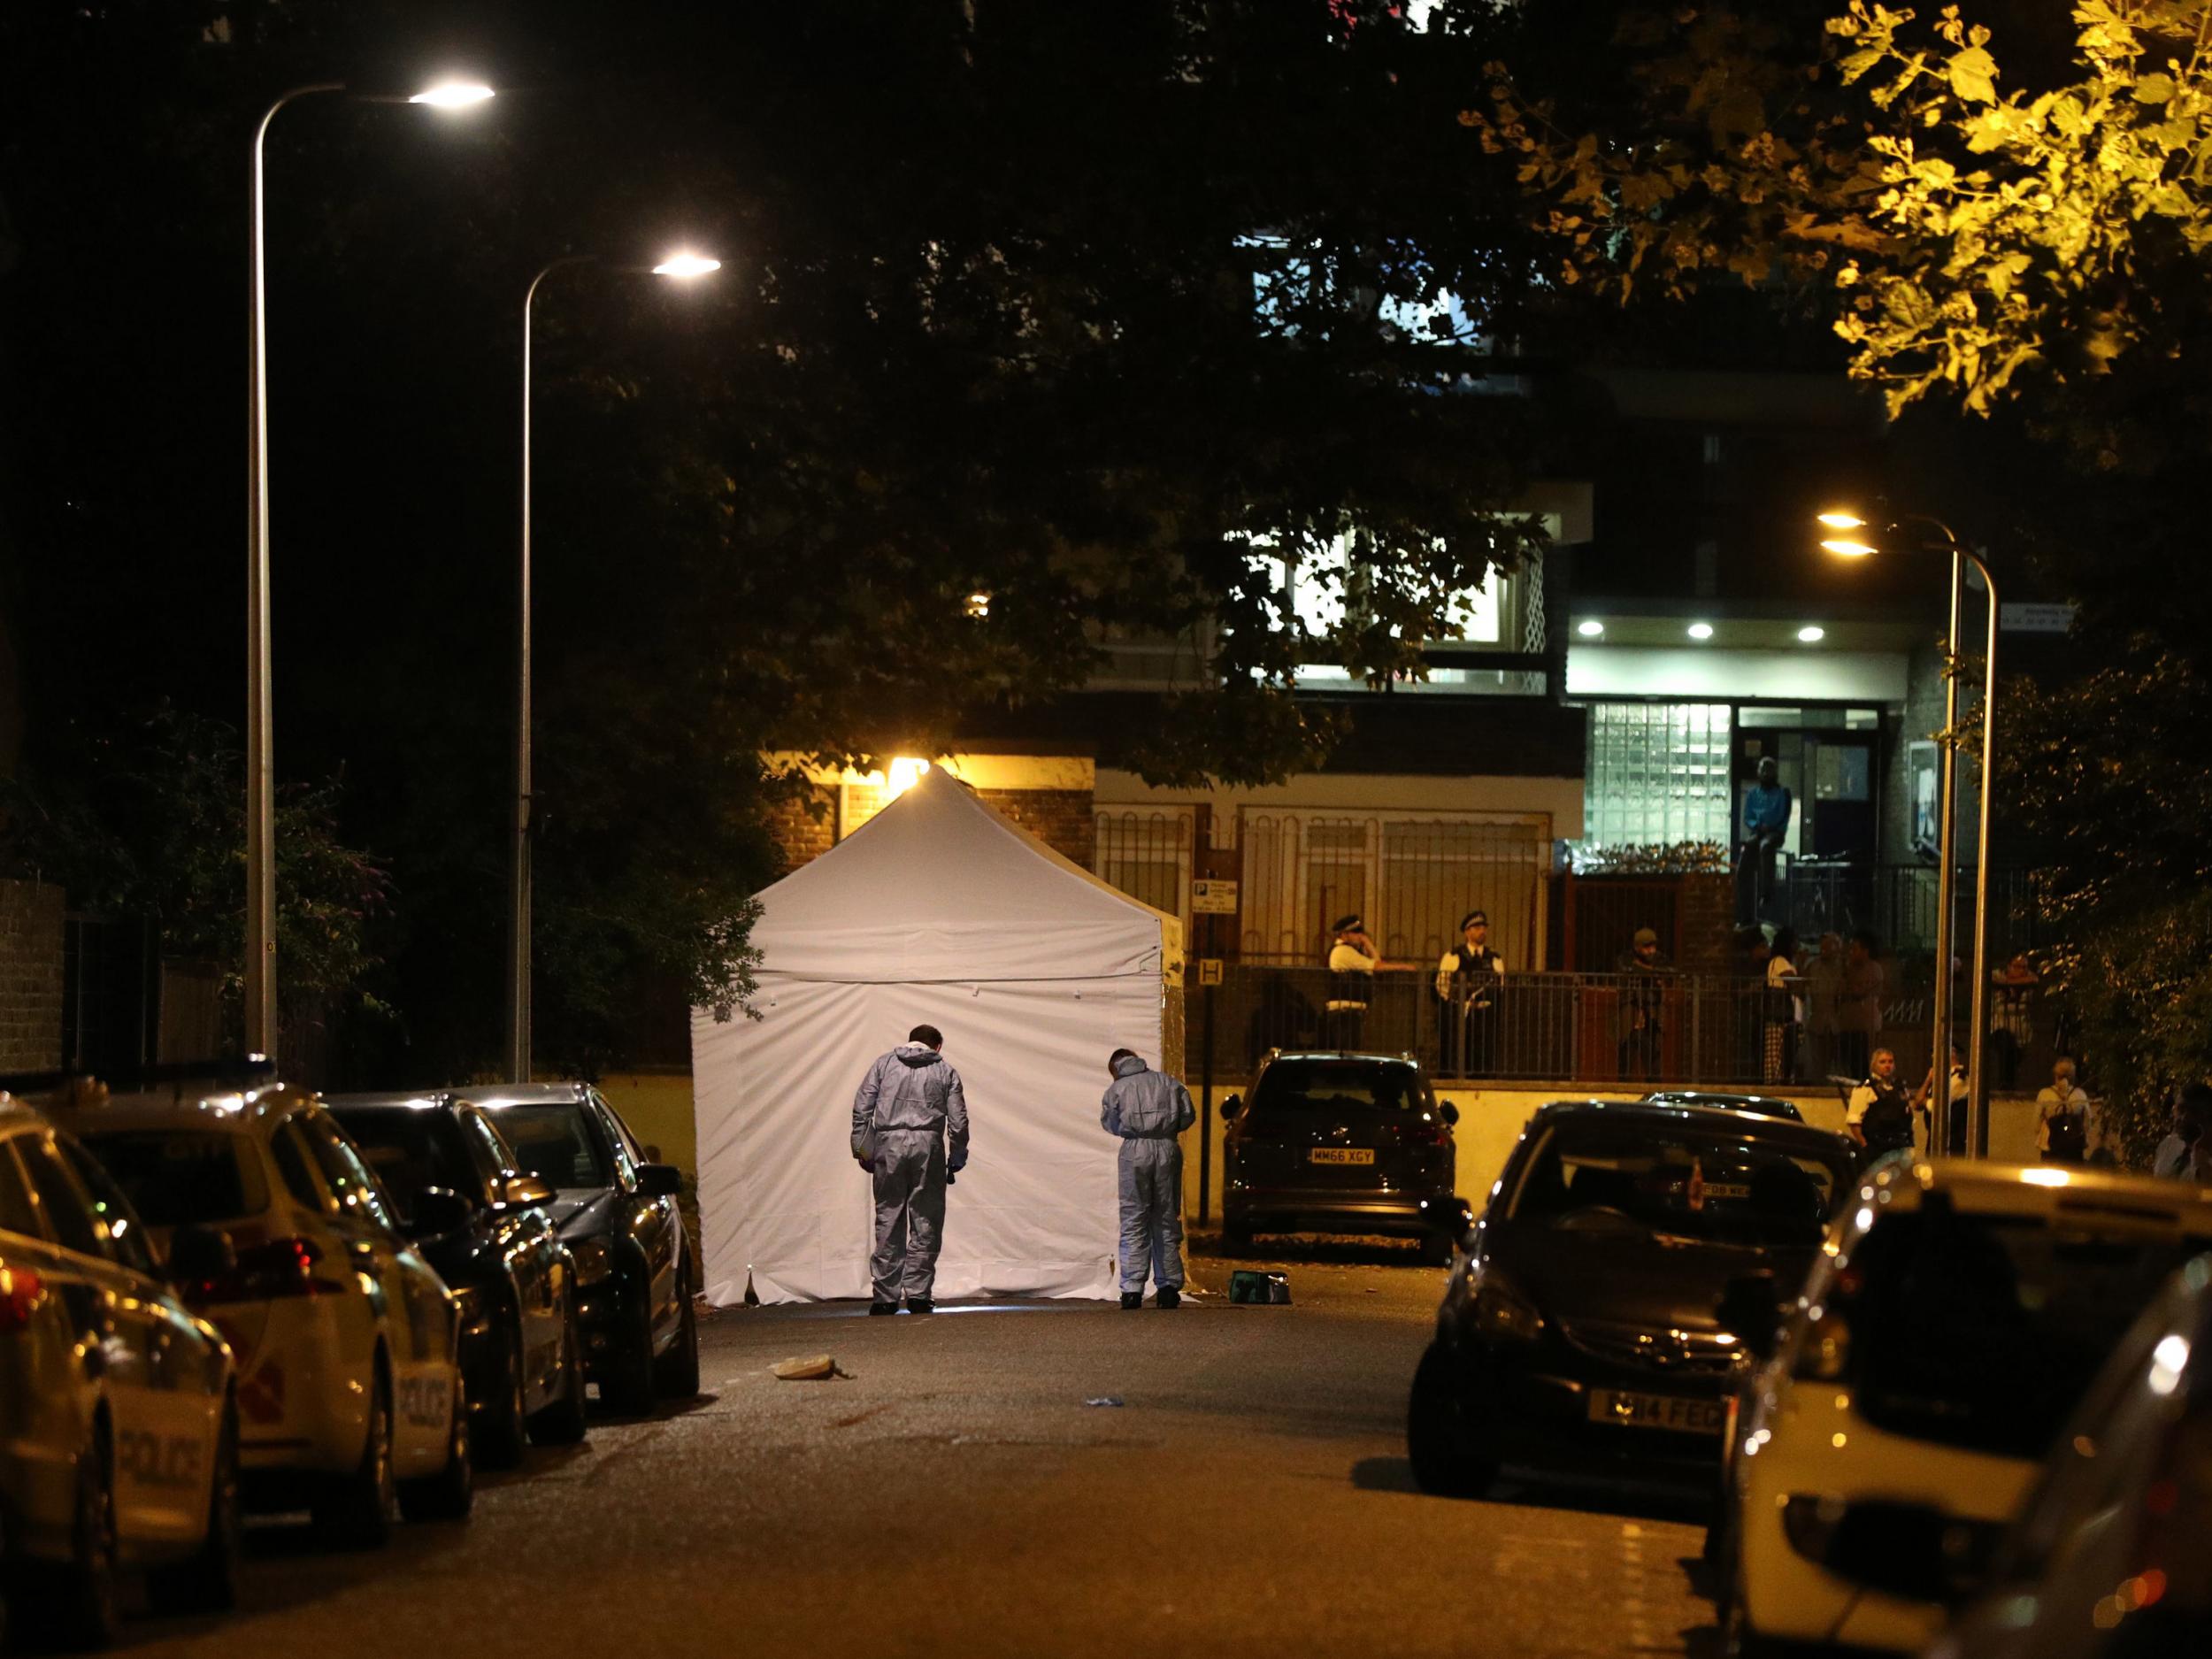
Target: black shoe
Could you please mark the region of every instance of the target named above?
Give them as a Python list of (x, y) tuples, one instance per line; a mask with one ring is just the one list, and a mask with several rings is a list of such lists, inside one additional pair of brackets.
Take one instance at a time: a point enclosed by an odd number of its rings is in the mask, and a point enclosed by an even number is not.
[(872, 1301), (868, 1311), (871, 1316), (888, 1316), (897, 1313), (897, 1305), (894, 1303)]
[(933, 1312), (933, 1301), (927, 1297), (908, 1299), (906, 1305), (909, 1313), (918, 1315), (927, 1315)]
[(1123, 1292), (1120, 1296), (1120, 1306), (1123, 1310), (1136, 1310), (1141, 1307), (1143, 1299), (1141, 1292)]
[(1161, 1310), (1171, 1310), (1179, 1306), (1179, 1287), (1162, 1287), (1157, 1290), (1156, 1297), (1156, 1306)]

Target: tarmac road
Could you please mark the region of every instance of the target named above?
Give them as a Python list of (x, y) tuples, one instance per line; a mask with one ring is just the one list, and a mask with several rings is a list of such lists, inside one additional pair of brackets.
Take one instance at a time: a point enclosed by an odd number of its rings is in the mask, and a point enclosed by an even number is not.
[[(474, 1659), (526, 1655), (1363, 1655), (1379, 1652), (1582, 1655), (1712, 1652), (1711, 1609), (1692, 1586), (1701, 1534), (1694, 1509), (1659, 1494), (1506, 1488), (1488, 1502), (1434, 1500), (1412, 1489), (1401, 1437), (1405, 1386), (1428, 1333), (1441, 1276), (1390, 1255), (1325, 1248), (1321, 1257), (1283, 1261), (1296, 1302), (1288, 1309), (1228, 1306), (1230, 1261), (1198, 1257), (1191, 1282), (1210, 1294), (1170, 1313), (1085, 1303), (949, 1310), (929, 1317), (869, 1318), (855, 1305), (728, 1311), (703, 1323), (704, 1399), (649, 1419), (598, 1418), (582, 1448), (534, 1452), (518, 1474), (487, 1478), (469, 1524), (411, 1527), (381, 1555), (325, 1555), (289, 1524), (256, 1526), (240, 1613), (224, 1620), (133, 1620), (122, 1647), (142, 1654), (416, 1654), (426, 1644)], [(851, 1379), (780, 1383), (767, 1370), (778, 1358), (831, 1352)]]

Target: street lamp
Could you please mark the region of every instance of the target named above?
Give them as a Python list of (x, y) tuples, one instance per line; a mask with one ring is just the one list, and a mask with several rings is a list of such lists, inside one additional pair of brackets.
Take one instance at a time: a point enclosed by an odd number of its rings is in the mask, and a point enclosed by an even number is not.
[[(1940, 520), (1923, 514), (1900, 514), (1880, 534), (1894, 534), (1909, 523), (1934, 531), (1941, 539), (1937, 544), (1903, 543), (1908, 551), (1948, 551), (1953, 561), (1947, 651), (1953, 664), (1960, 657), (1964, 565), (1970, 561), (1981, 575), (1988, 595), (1975, 920), (1970, 959), (1972, 977), (1969, 1060), (1969, 1153), (1985, 1156), (1988, 1134), (1985, 1058), (1989, 972), (1987, 948), (1998, 639), (2000, 618), (1999, 595), (1987, 563)], [(1959, 694), (1955, 672), (1947, 672), (1947, 716), (1942, 753), (1935, 1024), (1931, 1065), (1944, 1077), (1941, 1146), (1949, 1145), (1948, 1045), (1952, 1018), (1950, 986), (1954, 925), (1955, 859), (1954, 734), (1957, 726)], [(1866, 520), (1852, 511), (1834, 511), (1818, 514), (1818, 523), (1839, 534), (1822, 541), (1822, 549), (1839, 557), (1860, 559), (1882, 551), (1878, 542), (1850, 533), (1872, 532)]]
[[(246, 853), (248, 885), (244, 973), (245, 1046), (249, 1052), (273, 1056), (277, 1041), (272, 723), (266, 418), (267, 412), (265, 248), (265, 139), (277, 111), (298, 98), (319, 93), (346, 93), (345, 82), (304, 84), (284, 93), (268, 107), (257, 127), (252, 142), (250, 225), (248, 691)], [(491, 88), (472, 82), (449, 80), (405, 98), (361, 95), (360, 102), (418, 104), (440, 110), (478, 104), (494, 96)]]
[[(521, 495), (518, 635), (518, 660), (516, 784), (511, 827), (510, 917), (505, 1019), (510, 1081), (530, 1081), (533, 1043), (532, 944), (533, 714), (532, 643), (533, 587), (532, 518), (533, 487), (533, 324), (535, 293), (549, 274), (566, 266), (602, 263), (594, 254), (566, 255), (549, 262), (534, 276), (526, 291), (522, 317), (522, 396)], [(654, 265), (616, 265), (605, 267), (624, 275), (650, 275), (685, 282), (718, 272), (720, 260), (679, 250)]]

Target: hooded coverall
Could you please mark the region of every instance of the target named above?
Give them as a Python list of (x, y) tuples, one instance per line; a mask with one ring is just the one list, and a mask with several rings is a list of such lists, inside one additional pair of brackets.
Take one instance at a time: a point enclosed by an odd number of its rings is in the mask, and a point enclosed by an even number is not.
[(933, 1047), (908, 1041), (876, 1059), (856, 1093), (853, 1108), (851, 1148), (854, 1157), (872, 1169), (876, 1238), (872, 1262), (873, 1296), (877, 1302), (926, 1302), (932, 1296), (945, 1209), (947, 1172), (958, 1172), (967, 1161), (969, 1125), (961, 1077)]
[(1157, 1289), (1179, 1291), (1184, 1282), (1181, 1212), (1182, 1151), (1175, 1136), (1195, 1122), (1196, 1112), (1187, 1089), (1179, 1080), (1148, 1068), (1141, 1058), (1129, 1054), (1113, 1064), (1114, 1081), (1102, 1097), (1102, 1127), (1123, 1140), (1118, 1156), (1118, 1185), (1121, 1228), (1120, 1284), (1123, 1294), (1141, 1293), (1149, 1272)]

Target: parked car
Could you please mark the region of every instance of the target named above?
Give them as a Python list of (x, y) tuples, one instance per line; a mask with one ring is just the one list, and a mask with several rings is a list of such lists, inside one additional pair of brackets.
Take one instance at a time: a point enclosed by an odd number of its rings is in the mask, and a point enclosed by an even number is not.
[(1225, 1127), (1223, 1221), (1225, 1240), (1242, 1246), (1261, 1232), (1343, 1232), (1416, 1237), (1433, 1263), (1445, 1263), (1469, 1225), (1470, 1208), (1455, 1194), (1455, 1107), (1437, 1102), (1425, 1070), (1411, 1056), (1271, 1050), (1261, 1061), (1247, 1096), (1229, 1095), (1220, 1107)]
[(178, 1086), (125, 1094), (73, 1114), (73, 1125), (151, 1224), (157, 1241), (191, 1226), (217, 1230), (228, 1240), (232, 1260), (181, 1287), (186, 1303), (219, 1329), (236, 1356), (242, 1489), (250, 1507), (311, 1509), (318, 1529), (334, 1542), (370, 1548), (388, 1539), (395, 1509), (411, 1519), (457, 1518), (469, 1513), (473, 1492), (465, 1389), (457, 1362), (458, 1304), (401, 1229), (397, 1211), (337, 1122), (313, 1094), (275, 1082), (234, 1091)]
[(1855, 1154), (1844, 1137), (1781, 1119), (1649, 1102), (1553, 1102), (1536, 1111), (1508, 1162), (1445, 1292), (1435, 1335), (1414, 1376), (1408, 1409), (1408, 1449), (1417, 1482), (1432, 1493), (1471, 1494), (1486, 1489), (1506, 1462), (1555, 1472), (1640, 1475), (1709, 1483), (1720, 1448), (1740, 1340), (1717, 1315), (1733, 1283), (1765, 1271), (1779, 1280), (1801, 1279), (1818, 1250), (1830, 1206), (1848, 1187)]
[(36, 1637), (78, 1648), (106, 1643), (117, 1630), (121, 1572), (145, 1569), (150, 1603), (160, 1611), (219, 1609), (234, 1603), (238, 1549), (238, 1417), (231, 1352), (215, 1328), (186, 1309), (168, 1279), (218, 1271), (225, 1261), (219, 1240), (186, 1229), (174, 1235), (165, 1259), (127, 1199), (83, 1147), (32, 1111), (0, 1094), (0, 1529), (10, 1622)]
[(609, 1405), (626, 1412), (649, 1410), (657, 1399), (690, 1399), (700, 1391), (695, 1295), (700, 1283), (677, 1201), (682, 1179), (675, 1166), (650, 1160), (619, 1117), (595, 1089), (582, 1082), (465, 1087), (447, 1091), (489, 1113), (525, 1171), (557, 1189), (548, 1208), (576, 1265), (588, 1374)]
[(523, 1171), (518, 1158), (483, 1110), (449, 1095), (359, 1094), (329, 1097), (325, 1103), (353, 1140), (397, 1208), (402, 1223), (461, 1306), (460, 1356), (472, 1410), (472, 1446), (481, 1466), (507, 1469), (520, 1462), (526, 1440), (572, 1445), (586, 1433), (587, 1382), (573, 1264), (547, 1209), (557, 1197), (552, 1184)]
[(1650, 1093), (1642, 1098), (1647, 1102), (1743, 1111), (1799, 1122), (1803, 1121), (1801, 1110), (1792, 1102), (1778, 1097), (1711, 1091), (1665, 1090)]
[(1988, 1586), (1930, 1650), (1930, 1659), (2118, 1659), (2124, 1655), (2212, 1654), (2212, 1256), (2200, 1256), (2181, 1270), (2123, 1341), (2055, 1445), (2000, 1553)]
[(1943, 1627), (1947, 1609), (1980, 1580), (2056, 1437), (2105, 1362), (2172, 1271), (2212, 1240), (2212, 1192), (2182, 1183), (2069, 1168), (1919, 1161), (1898, 1152), (1870, 1167), (1840, 1212), (1786, 1329), (1771, 1342), (1754, 1326), (1746, 1338), (1770, 1353), (1743, 1392), (1716, 1548), (1723, 1627), (1740, 1651), (1786, 1640), (1917, 1654)]

